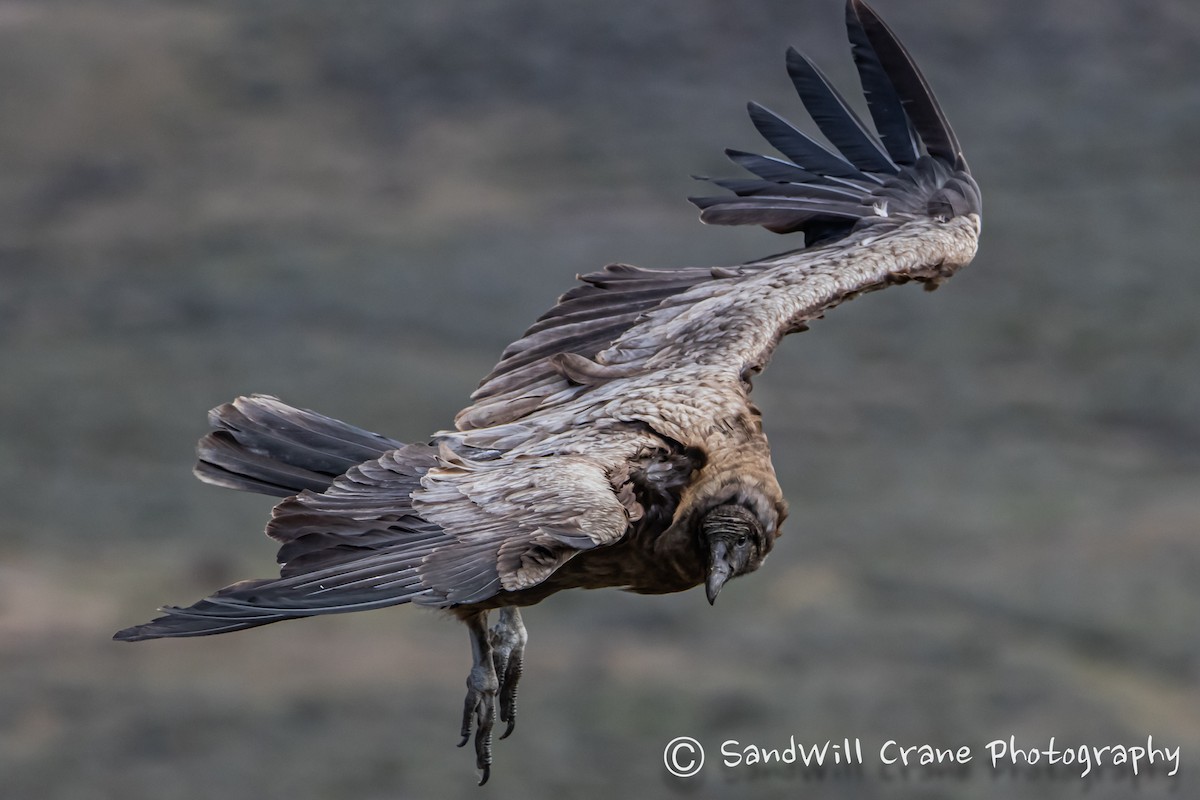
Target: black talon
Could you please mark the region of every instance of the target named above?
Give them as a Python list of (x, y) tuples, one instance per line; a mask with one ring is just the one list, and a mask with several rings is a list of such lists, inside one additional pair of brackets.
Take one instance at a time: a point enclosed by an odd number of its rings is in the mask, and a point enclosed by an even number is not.
[(467, 679), (468, 692), (465, 701), (465, 706), (460, 734), (463, 738), (456, 746), (460, 748), (466, 745), (470, 739), (471, 731), (471, 717), (474, 710), (474, 701), (473, 692), (469, 678)]
[(500, 688), (486, 626), (486, 612), (481, 612), (466, 620), (471, 633), (473, 666), (466, 682), (468, 691), (465, 699), (461, 731), (462, 739), (457, 746), (462, 747), (470, 740), (474, 717), (476, 765), (482, 772), (481, 786), (490, 776), (492, 730), (496, 714), (495, 698)]
[(493, 650), (495, 667), (499, 681), (499, 719), (506, 723), (506, 728), (499, 739), (507, 738), (515, 729), (517, 687), (523, 671), (524, 650), (527, 636), (518, 608), (514, 607), (505, 607), (500, 610), (500, 620), (491, 630), (490, 640)]
[(513, 731), (515, 727), (517, 688), (523, 669), (523, 653), (518, 652), (505, 661), (505, 669), (500, 678), (500, 707), (499, 714), (501, 721), (507, 722), (506, 731), (498, 738), (503, 739), (508, 737)]
[(485, 779), (490, 774), (491, 754), (491, 724), (490, 722), (485, 725), (481, 722), (480, 727), (476, 735), (476, 745), (477, 767), (484, 771)]

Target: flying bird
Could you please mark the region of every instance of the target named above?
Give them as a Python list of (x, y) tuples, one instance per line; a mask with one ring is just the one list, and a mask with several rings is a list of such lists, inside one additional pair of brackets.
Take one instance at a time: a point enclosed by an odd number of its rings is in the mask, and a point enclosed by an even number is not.
[(726, 151), (751, 177), (710, 181), (731, 194), (690, 198), (707, 224), (763, 226), (774, 232), (803, 234), (801, 248), (737, 266), (655, 270), (617, 264), (587, 275), (507, 349), (448, 429), (419, 444), (403, 443), (263, 395), (240, 397), (209, 412), (212, 431), (199, 442), (196, 476), (210, 484), (286, 498), (275, 506), (265, 532), (279, 542), (280, 577), (239, 582), (187, 607), (167, 606), (156, 620), (120, 631), (114, 638), (128, 641), (225, 633), (290, 619), (411, 603), (450, 611), (469, 628), (473, 659), (461, 725), (462, 747), (472, 736), (481, 785), (489, 776), (496, 716), (512, 733), (527, 636), (519, 610), (564, 589), (614, 587), (652, 595), (702, 586), (711, 604), (729, 580), (758, 570), (772, 549), (787, 512), (750, 386), (781, 340), (850, 297), (912, 280), (934, 288), (973, 259), (980, 230), (981, 196), (949, 123), (913, 59), (885, 23), (862, 0), (849, 0), (845, 20), (873, 131), (807, 57), (788, 49), (787, 71), (803, 105), (832, 149), (757, 103), (748, 107), (753, 124), (780, 156)]

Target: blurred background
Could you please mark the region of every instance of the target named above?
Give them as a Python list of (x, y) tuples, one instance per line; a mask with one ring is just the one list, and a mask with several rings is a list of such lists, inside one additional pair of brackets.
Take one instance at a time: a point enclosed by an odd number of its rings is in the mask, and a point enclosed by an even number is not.
[[(1195, 791), (1200, 759), (1200, 226), (1196, 224), (1200, 129), (1200, 6), (1191, 0), (1011, 0), (1005, 3), (877, 0), (936, 88), (985, 192), (984, 236), (976, 263), (933, 296), (909, 287), (861, 298), (785, 344), (755, 388), (793, 515), (767, 567), (708, 606), (701, 591), (650, 599), (615, 592), (562, 594), (525, 614), (531, 635), (517, 732), (497, 746), (491, 785), (477, 790), (471, 754), (454, 749), (470, 652), (463, 627), (409, 607), (291, 623), (224, 637), (123, 646), (111, 632), (239, 578), (274, 574), (274, 546), (260, 534), (272, 501), (203, 486), (189, 472), (208, 409), (239, 394), (262, 391), (407, 441), (447, 426), (502, 349), (582, 273), (616, 260), (652, 267), (733, 264), (800, 245), (762, 231), (702, 227), (684, 196), (705, 191), (689, 174), (735, 175), (721, 148), (762, 149), (742, 105), (753, 98), (801, 122), (782, 58), (789, 43), (812, 55), (848, 93), (856, 86), (838, 0), (491, 1), (1, 0), (0, 11), (0, 779), (3, 798), (371, 798), (561, 796), (1073, 797), (1182, 796)], [(1130, 777), (1121, 767), (1081, 781), (1078, 768), (992, 773), (982, 745), (1014, 734), (1020, 747), (1162, 743), (1182, 747), (1180, 775)], [(784, 747), (792, 734), (803, 743), (860, 736), (869, 762), (861, 772), (717, 768), (722, 740)], [(976, 749), (976, 761), (961, 771), (879, 770), (875, 753), (885, 740)], [(710, 766), (689, 782), (667, 775), (661, 750), (676, 735), (694, 735), (709, 749)]]

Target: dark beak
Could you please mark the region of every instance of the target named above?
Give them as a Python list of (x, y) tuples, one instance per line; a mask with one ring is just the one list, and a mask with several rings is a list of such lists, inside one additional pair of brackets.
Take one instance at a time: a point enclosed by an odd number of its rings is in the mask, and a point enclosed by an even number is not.
[(710, 554), (710, 563), (708, 575), (706, 582), (706, 594), (710, 605), (714, 604), (720, 591), (730, 576), (730, 568), (727, 561), (727, 547), (723, 541), (715, 541), (712, 546)]

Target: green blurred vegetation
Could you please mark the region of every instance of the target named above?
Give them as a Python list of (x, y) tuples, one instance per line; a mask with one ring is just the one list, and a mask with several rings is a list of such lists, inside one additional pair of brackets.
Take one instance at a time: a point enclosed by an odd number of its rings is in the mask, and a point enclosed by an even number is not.
[(962, 778), (750, 776), (713, 771), (695, 785), (668, 778), (660, 751), (674, 735), (696, 735), (715, 756), (719, 742), (854, 737), (977, 746), (1006, 735), (1100, 745), (1158, 738), (1184, 749), (1181, 777), (1142, 780), (1138, 795), (1186, 794), (1200, 762), (1200, 483), (1200, 234), (1195, 223), (1200, 127), (1200, 6), (1189, 0), (971, 3), (877, 1), (936, 87), (985, 192), (984, 237), (977, 262), (936, 295), (897, 289), (850, 304), (784, 345), (756, 388), (793, 516), (768, 566), (708, 607), (701, 593), (650, 599), (605, 592), (565, 594), (526, 614), (532, 635), (520, 725), (497, 749), (491, 786), (475, 790), (469, 754), (453, 749), (469, 656), (462, 628), (411, 608), (300, 622), (229, 637), (122, 647), (110, 632), (237, 578), (271, 573), (273, 548), (260, 534), (270, 502), (199, 485), (189, 471), (208, 407), (257, 390), (408, 440), (446, 426), (503, 347), (581, 273), (615, 260), (660, 267), (736, 263), (795, 245), (765, 232), (701, 227), (683, 197), (698, 190), (689, 174), (734, 174), (721, 148), (761, 149), (741, 107), (751, 97), (800, 121), (782, 63), (789, 43), (812, 55), (841, 86), (854, 86), (838, 0), (534, 2), (0, 0), (0, 708), (0, 795), (6, 798), (352, 798), (721, 794), (739, 797), (1127, 797), (1135, 787), (1112, 774), (1090, 784), (1068, 775), (997, 778), (980, 764)]

